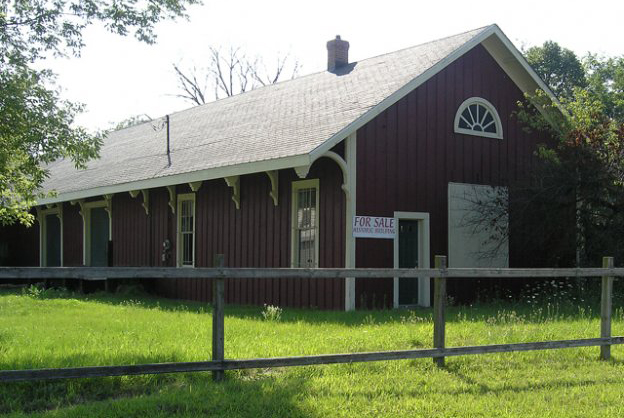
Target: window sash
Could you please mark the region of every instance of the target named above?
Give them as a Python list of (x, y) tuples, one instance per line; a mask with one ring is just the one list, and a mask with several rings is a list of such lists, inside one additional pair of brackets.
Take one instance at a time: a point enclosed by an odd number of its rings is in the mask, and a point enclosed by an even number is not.
[(188, 196), (184, 197), (178, 197), (179, 204), (178, 213), (178, 258), (180, 266), (194, 266), (195, 240), (195, 201), (194, 196)]
[(293, 203), (294, 210), (293, 231), (294, 235), (293, 248), (293, 266), (303, 268), (313, 268), (318, 266), (318, 182), (311, 187), (300, 186), (295, 183), (293, 186), (293, 196), (295, 200)]
[(502, 122), (495, 107), (485, 99), (481, 97), (471, 97), (463, 102), (459, 107), (456, 113), (454, 124), (454, 132), (457, 133), (497, 139), (503, 139), (503, 129)]

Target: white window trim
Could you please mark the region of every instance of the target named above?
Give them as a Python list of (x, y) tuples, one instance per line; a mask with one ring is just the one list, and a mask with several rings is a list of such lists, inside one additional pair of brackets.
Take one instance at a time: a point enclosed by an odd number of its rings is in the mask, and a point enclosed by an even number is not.
[(314, 268), (318, 268), (320, 255), (319, 252), (319, 239), (320, 213), (319, 209), (320, 195), (320, 184), (319, 179), (308, 179), (310, 180), (292, 181), (291, 208), (291, 267), (297, 267), (299, 263), (297, 258), (298, 252), (298, 243), (296, 231), (297, 229), (297, 192), (302, 189), (315, 188), (316, 190), (316, 217), (317, 217), (315, 225), (315, 253)]
[[(419, 248), (419, 268), (427, 269), (430, 268), (430, 218), (429, 213), (421, 212), (394, 212), (394, 216), (397, 227), (397, 232), (394, 238), (394, 269), (399, 268), (399, 234), (398, 229), (400, 220), (418, 220)], [(430, 307), (430, 277), (418, 277), (418, 305), (424, 307)], [(399, 278), (395, 277), (393, 283), (393, 307), (397, 308), (405, 305), (399, 305)]]
[[(459, 107), (456, 113), (454, 121), (454, 132), (457, 133), (490, 138), (499, 139), (503, 139), (503, 129), (500, 117), (495, 107), (490, 102), (483, 98), (479, 97), (472, 97), (465, 100)], [(494, 122), (497, 127), (497, 133), (481, 132), (459, 127), (460, 117), (465, 108), (473, 104), (479, 104), (487, 108), (494, 118)]]
[(40, 267), (47, 267), (47, 249), (46, 245), (47, 233), (47, 226), (46, 215), (56, 214), (60, 221), (60, 266), (63, 267), (63, 218), (62, 203), (52, 208), (42, 209), (38, 210), (38, 215), (40, 230)]
[[(195, 193), (177, 194), (176, 239), (176, 264), (178, 267), (189, 268), (194, 268), (196, 259), (196, 227), (197, 221), (196, 212), (196, 197)], [(181, 226), (182, 202), (191, 200), (193, 203), (193, 244), (192, 265), (182, 265), (183, 251), (181, 235)]]
[(100, 200), (102, 201), (86, 202), (80, 205), (83, 213), (83, 263), (86, 267), (91, 265), (91, 229), (90, 225), (91, 215), (91, 209), (98, 208), (105, 208), (108, 214), (109, 220), (109, 241), (112, 240), (112, 217), (110, 200)]

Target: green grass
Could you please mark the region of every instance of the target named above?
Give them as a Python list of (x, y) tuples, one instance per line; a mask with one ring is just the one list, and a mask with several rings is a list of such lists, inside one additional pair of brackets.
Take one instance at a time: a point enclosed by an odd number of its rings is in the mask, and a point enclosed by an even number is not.
[[(434, 367), (431, 359), (228, 372), (225, 383), (213, 384), (210, 373), (197, 373), (0, 384), (0, 413), (18, 416), (126, 417), (131, 416), (168, 417), (172, 416), (275, 417), (375, 417), (379, 416), (452, 417), (530, 416), (549, 417), (621, 417), (624, 413), (624, 347), (612, 347), (613, 361), (597, 361), (599, 347), (448, 358), (445, 370)], [(140, 296), (130, 299), (111, 295), (82, 296), (51, 292), (23, 294), (5, 291), (0, 294), (0, 369), (14, 369), (205, 360), (210, 358), (211, 324), (210, 307), (204, 304), (179, 302)], [(262, 315), (262, 307), (226, 307), (225, 346), (226, 358), (247, 358), (431, 347), (433, 329), (430, 310), (357, 312), (349, 313), (286, 309), (280, 315)], [(598, 337), (599, 331), (597, 306), (580, 308), (572, 304), (546, 305), (538, 309), (527, 304), (498, 303), (468, 307), (450, 307), (447, 313), (447, 346), (455, 346)], [(624, 334), (624, 310), (617, 304), (613, 327), (615, 336)]]

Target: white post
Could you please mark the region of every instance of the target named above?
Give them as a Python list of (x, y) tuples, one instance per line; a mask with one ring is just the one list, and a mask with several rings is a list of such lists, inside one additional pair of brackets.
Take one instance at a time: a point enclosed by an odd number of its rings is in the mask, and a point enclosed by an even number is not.
[[(352, 232), (353, 220), (356, 213), (356, 195), (357, 177), (356, 162), (357, 156), (356, 135), (354, 132), (345, 139), (345, 153), (347, 168), (347, 179), (345, 179), (347, 187), (346, 194), (346, 226), (345, 230), (346, 234), (345, 239), (345, 268), (355, 268), (356, 242)], [(345, 278), (345, 311), (350, 311), (355, 310), (355, 278)]]

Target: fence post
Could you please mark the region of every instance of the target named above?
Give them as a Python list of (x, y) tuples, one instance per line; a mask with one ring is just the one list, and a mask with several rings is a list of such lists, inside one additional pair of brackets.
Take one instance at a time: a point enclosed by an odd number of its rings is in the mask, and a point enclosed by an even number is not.
[[(212, 361), (220, 361), (224, 360), (224, 278), (215, 278), (213, 281), (213, 315), (212, 338)], [(214, 267), (220, 268), (224, 267), (224, 254), (216, 254), (214, 258)], [(217, 371), (213, 371), (213, 381), (221, 381), (224, 377), (224, 372), (222, 369)]]
[[(601, 301), (601, 338), (611, 338), (611, 325), (612, 303), (613, 276), (602, 276)], [(611, 345), (601, 345), (600, 350), (600, 360), (609, 360), (611, 356)], [(613, 257), (603, 257), (603, 268), (614, 268), (614, 261)]]
[[(445, 348), (445, 315), (446, 293), (446, 277), (434, 277), (434, 292), (433, 311), (434, 331), (433, 344), (434, 348)], [(447, 260), (446, 256), (435, 256), (435, 269), (446, 269), (447, 265)], [(438, 367), (443, 367), (445, 363), (445, 357), (435, 357), (433, 360)]]

